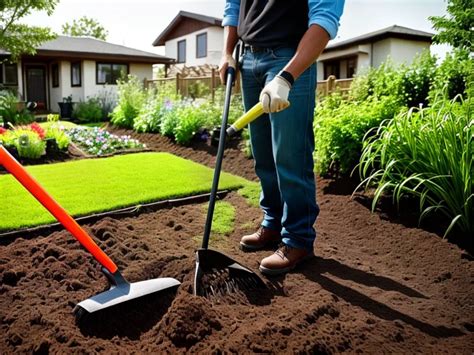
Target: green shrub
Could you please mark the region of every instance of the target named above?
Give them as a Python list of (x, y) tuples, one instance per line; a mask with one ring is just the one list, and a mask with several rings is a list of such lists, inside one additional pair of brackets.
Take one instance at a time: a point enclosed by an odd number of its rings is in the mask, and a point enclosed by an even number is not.
[(177, 143), (182, 145), (186, 145), (190, 143), (192, 139), (199, 129), (205, 125), (206, 121), (206, 112), (192, 105), (188, 105), (178, 109), (177, 116), (177, 124), (173, 132)]
[(102, 121), (104, 117), (103, 114), (101, 104), (97, 98), (88, 98), (88, 100), (79, 102), (75, 105), (73, 113), (73, 117), (77, 118), (80, 121), (85, 123)]
[(377, 130), (375, 135), (365, 137), (359, 169), (361, 176), (365, 178), (361, 186), (375, 186), (376, 190), (373, 205), (375, 207), (382, 194), (391, 192), (398, 204), (403, 195), (417, 196), (420, 203), (420, 220), (434, 211), (442, 212), (451, 222), (445, 233), (446, 236), (454, 226), (458, 226), (460, 230), (472, 236), (474, 232), (474, 161), (474, 128), (472, 116), (472, 101), (463, 101), (459, 98), (450, 102), (439, 96), (430, 108), (411, 109), (400, 114), (393, 119), (385, 121)]
[(129, 76), (126, 80), (118, 82), (118, 105), (116, 106), (111, 114), (111, 122), (119, 127), (132, 128), (133, 126), (134, 120), (138, 115), (145, 101), (145, 93), (142, 84), (139, 79), (133, 76)]
[(148, 95), (147, 101), (146, 102), (141, 109), (138, 115), (134, 120), (133, 129), (138, 132), (147, 132), (156, 133), (160, 131), (160, 126), (162, 115), (162, 109), (163, 103), (158, 99), (152, 95)]
[(0, 93), (0, 121), (2, 121), (4, 127), (8, 127), (9, 125), (26, 124), (33, 122), (34, 117), (28, 110), (24, 109), (18, 110), (18, 100), (17, 95), (9, 90), (2, 90)]
[(179, 112), (182, 106), (182, 104), (175, 105), (171, 105), (163, 110), (162, 116), (160, 124), (160, 132), (165, 136), (172, 138), (174, 137), (175, 128), (179, 122)]
[(400, 105), (397, 99), (391, 96), (386, 96), (378, 98), (372, 97), (363, 102), (357, 103), (343, 100), (340, 95), (331, 95), (321, 102), (320, 106), (315, 110), (315, 117), (314, 126), (316, 147), (315, 154), (315, 168), (319, 173), (324, 175), (333, 171), (343, 173), (349, 173), (358, 163), (362, 147), (362, 139), (368, 130), (379, 125), (383, 120), (391, 118), (399, 111)]
[[(437, 70), (430, 94), (431, 99), (435, 100), (436, 96), (442, 95), (445, 90), (449, 99), (452, 99), (458, 95), (462, 95), (465, 100), (468, 95), (468, 91), (473, 89), (474, 64), (468, 53), (457, 51), (453, 53), (448, 53), (446, 57)], [(474, 97), (474, 92), (471, 92), (471, 97)]]
[(102, 113), (102, 117), (105, 121), (110, 116), (114, 109), (117, 105), (117, 94), (112, 90), (107, 90), (106, 89), (99, 91), (99, 92), (95, 97), (99, 103)]
[(410, 107), (418, 107), (419, 105), (428, 106), (428, 100), (430, 89), (435, 77), (437, 68), (436, 65), (436, 57), (432, 56), (428, 50), (419, 55), (415, 58), (411, 65), (407, 66), (403, 66), (399, 69), (402, 74), (402, 85), (401, 92), (403, 92), (403, 101), (405, 106)]
[(60, 150), (66, 150), (68, 147), (70, 143), (70, 139), (68, 135), (62, 130), (58, 128), (54, 127), (51, 127), (46, 130), (46, 134), (45, 138), (54, 139)]
[(45, 141), (41, 139), (37, 133), (29, 129), (14, 129), (16, 130), (11, 130), (4, 134), (0, 135), (0, 139), (5, 146), (10, 147), (14, 147), (17, 149), (19, 157), (30, 159), (39, 159), (45, 152), (46, 145)]

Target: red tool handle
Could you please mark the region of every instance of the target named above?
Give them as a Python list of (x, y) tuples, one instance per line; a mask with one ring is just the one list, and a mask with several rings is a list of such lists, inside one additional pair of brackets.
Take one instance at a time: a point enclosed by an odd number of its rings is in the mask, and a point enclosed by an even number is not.
[(16, 161), (4, 147), (0, 145), (0, 164), (4, 166), (38, 201), (73, 235), (94, 257), (100, 264), (113, 274), (118, 270), (116, 265), (100, 248), (93, 240), (78, 224), (46, 191), (24, 168), (20, 163)]

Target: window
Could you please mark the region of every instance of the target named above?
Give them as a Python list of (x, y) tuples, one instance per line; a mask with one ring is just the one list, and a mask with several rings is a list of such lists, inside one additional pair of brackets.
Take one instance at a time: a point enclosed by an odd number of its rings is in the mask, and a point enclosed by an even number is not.
[(15, 63), (3, 63), (5, 64), (0, 64), (0, 83), (3, 83), (4, 85), (17, 86), (18, 84), (17, 64)]
[(196, 58), (202, 58), (207, 56), (207, 33), (203, 33), (196, 36)]
[(340, 65), (339, 61), (326, 61), (328, 62), (324, 62), (324, 78), (326, 81), (328, 77), (332, 75), (333, 75), (337, 78), (336, 79), (340, 78), (340, 74), (339, 69), (340, 69)]
[(351, 78), (355, 76), (357, 65), (357, 57), (352, 57), (347, 59), (347, 69), (346, 74), (347, 72), (347, 78)]
[(81, 85), (81, 63), (79, 62), (74, 62), (76, 63), (71, 63), (71, 86), (74, 87), (80, 87)]
[(186, 59), (186, 40), (181, 40), (183, 41), (179, 41), (177, 45), (178, 45), (177, 62), (178, 63), (185, 63)]
[(106, 84), (113, 85), (117, 84), (117, 80), (127, 75), (129, 71), (128, 64), (106, 63), (97, 63), (96, 70), (96, 83), (101, 85)]
[(55, 64), (53, 64), (51, 68), (52, 78), (52, 87), (55, 88), (59, 87), (59, 66), (56, 62)]

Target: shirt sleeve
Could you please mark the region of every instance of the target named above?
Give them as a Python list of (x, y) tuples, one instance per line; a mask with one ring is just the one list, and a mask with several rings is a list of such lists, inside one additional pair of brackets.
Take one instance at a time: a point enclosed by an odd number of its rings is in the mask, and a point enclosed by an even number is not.
[(224, 16), (222, 24), (222, 26), (232, 26), (237, 27), (238, 25), (239, 14), (240, 8), (240, 0), (226, 0), (226, 2), (224, 10)]
[(339, 20), (342, 14), (344, 6), (345, 0), (308, 0), (309, 14), (309, 26), (316, 24), (322, 27), (329, 35), (331, 39), (335, 39), (339, 26)]

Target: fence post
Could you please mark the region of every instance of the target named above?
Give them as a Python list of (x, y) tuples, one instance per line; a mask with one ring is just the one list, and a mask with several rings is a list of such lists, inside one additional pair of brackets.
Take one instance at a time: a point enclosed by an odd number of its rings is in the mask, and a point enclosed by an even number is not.
[(329, 94), (333, 91), (335, 87), (335, 83), (336, 77), (334, 75), (330, 75), (327, 80), (327, 94)]
[(214, 104), (215, 94), (215, 79), (214, 81), (215, 75), (215, 70), (216, 69), (212, 68), (211, 75), (211, 99)]
[(176, 73), (176, 94), (179, 94), (180, 92), (180, 74), (178, 73)]

